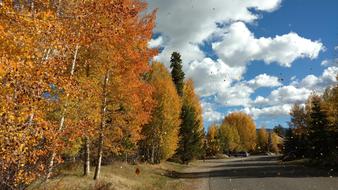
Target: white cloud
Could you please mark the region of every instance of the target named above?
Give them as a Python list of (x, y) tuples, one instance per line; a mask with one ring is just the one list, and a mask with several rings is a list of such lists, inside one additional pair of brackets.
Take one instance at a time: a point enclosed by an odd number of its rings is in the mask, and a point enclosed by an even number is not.
[(308, 58), (312, 59), (316, 58), (321, 50), (325, 50), (322, 43), (318, 41), (313, 41), (301, 37), (297, 34), (292, 32), (281, 36), (277, 36), (273, 38), (267, 37), (255, 38), (254, 34), (250, 31), (243, 22), (237, 22), (230, 25), (230, 27), (225, 29), (225, 33), (223, 34), (222, 41), (213, 43), (213, 48), (224, 61), (231, 65), (242, 66), (253, 60), (263, 60), (264, 62), (269, 64), (275, 62), (282, 66), (290, 67), (292, 63), (298, 58)]
[(267, 98), (262, 97), (264, 96), (257, 96), (256, 98), (252, 103), (252, 105), (267, 105), (269, 103), (269, 99)]
[(216, 94), (224, 89), (226, 89), (231, 86), (232, 81), (237, 81), (241, 79), (241, 77), (245, 71), (245, 67), (230, 67), (221, 60), (214, 61), (210, 58), (206, 58), (201, 61), (194, 61), (185, 68), (187, 78), (193, 78), (195, 85), (197, 93), (201, 96), (208, 96)]
[[(277, 77), (264, 74), (259, 75), (248, 81), (242, 80), (248, 65), (252, 60), (261, 60), (268, 64), (275, 63), (289, 68), (295, 60), (301, 58), (315, 59), (321, 51), (325, 49), (321, 42), (304, 38), (293, 32), (273, 37), (262, 37), (258, 38), (248, 29), (246, 25), (254, 22), (261, 17), (261, 12), (271, 12), (279, 8), (282, 0), (249, 0), (245, 1), (223, 0), (181, 0), (148, 0), (150, 10), (158, 8), (155, 32), (159, 34), (157, 38), (150, 41), (148, 45), (152, 48), (157, 47), (164, 47), (163, 51), (154, 58), (169, 67), (170, 56), (173, 51), (181, 52), (186, 77), (194, 80), (197, 93), (202, 97), (213, 96), (212, 102), (227, 106), (243, 106), (258, 117), (270, 113), (286, 112), (287, 106), (298, 101), (304, 101), (311, 90), (307, 89), (311, 86), (325, 83), (310, 81), (311, 77), (303, 81), (308, 83), (306, 87), (300, 87), (301, 82), (295, 81), (287, 86), (282, 86)], [(214, 104), (203, 107), (205, 121), (212, 121), (221, 119), (223, 114), (217, 111)], [(219, 59), (213, 61), (199, 48), (204, 41), (213, 42), (212, 47)], [(251, 96), (255, 90), (262, 87), (276, 88), (266, 97), (260, 96), (252, 101)], [(325, 76), (319, 76), (318, 80), (330, 82), (332, 78), (332, 73), (337, 70), (327, 68)], [(255, 108), (259, 105), (265, 108)]]
[(338, 51), (338, 46), (336, 46), (335, 45), (334, 50)]
[(270, 76), (264, 73), (257, 76), (253, 79), (247, 82), (248, 85), (255, 89), (263, 87), (273, 87), (280, 86), (281, 84), (279, 81), (278, 77), (272, 76)]
[(301, 82), (301, 86), (302, 86), (308, 89), (313, 89), (314, 86), (318, 84), (319, 80), (319, 78), (313, 75), (309, 75), (305, 77)]
[(213, 107), (215, 107), (211, 104), (206, 102), (202, 102), (203, 116), (204, 120), (209, 122), (213, 122), (222, 120), (224, 116), (223, 113), (216, 111), (215, 111)]
[(198, 59), (190, 55), (200, 54), (197, 45), (201, 43), (209, 37), (213, 33), (218, 30), (216, 23), (227, 23), (235, 21), (242, 21), (248, 23), (252, 22), (259, 18), (259, 15), (249, 10), (252, 9), (269, 12), (276, 10), (280, 6), (281, 0), (256, 0), (244, 1), (222, 0), (208, 0), (208, 3), (204, 0), (147, 0), (150, 10), (158, 8), (157, 18), (155, 31), (161, 34), (166, 40), (164, 46), (165, 48), (161, 55), (157, 56), (158, 60), (168, 64), (170, 57), (171, 51), (180, 51), (183, 59), (185, 63)]
[(160, 36), (155, 39), (151, 39), (148, 43), (149, 48), (155, 48), (160, 47), (163, 43), (163, 38), (164, 37)]
[(270, 118), (284, 116), (288, 115), (292, 106), (291, 104), (287, 104), (283, 105), (272, 106), (268, 107), (260, 108), (250, 107), (252, 108), (247, 107), (242, 110), (244, 112), (251, 115), (255, 118), (262, 117), (268, 117)]
[[(266, 97), (259, 96), (243, 109), (244, 111), (253, 115), (256, 117), (265, 116), (283, 115), (287, 115), (290, 111), (288, 108), (295, 103), (305, 103), (310, 94), (314, 91), (319, 94), (324, 92), (325, 88), (333, 84), (337, 83), (336, 78), (338, 71), (338, 67), (327, 67), (323, 72), (321, 76), (309, 75), (303, 78), (300, 82), (294, 81), (289, 85), (280, 87), (274, 90)], [(256, 108), (260, 106), (263, 106), (263, 108)]]
[(182, 59), (184, 70), (185, 72), (189, 71), (187, 69), (188, 63), (190, 63), (192, 61), (199, 61), (204, 59), (205, 57), (204, 53), (200, 50), (197, 44), (193, 44), (189, 43), (185, 44), (180, 47), (173, 47), (164, 43), (163, 46), (164, 46), (164, 50), (158, 55), (154, 58), (157, 61), (164, 63), (168, 68), (170, 64), (170, 59), (172, 52), (174, 52), (175, 51), (180, 53)]
[(338, 58), (334, 58), (336, 59), (326, 59), (321, 62), (321, 65), (324, 66), (329, 66), (338, 65)]
[(268, 104), (274, 105), (283, 104), (292, 104), (297, 103), (304, 102), (311, 93), (311, 90), (304, 88), (297, 88), (293, 86), (287, 85), (289, 86), (283, 86), (277, 89), (272, 91), (270, 95), (268, 96), (269, 102)]
[(296, 86), (300, 87), (304, 87), (310, 90), (315, 91), (319, 93), (322, 93), (325, 89), (326, 87), (331, 85), (335, 83), (336, 81), (336, 77), (338, 73), (338, 67), (334, 66), (330, 67), (329, 67), (324, 70), (322, 75), (318, 77), (317, 77), (313, 75), (309, 75), (307, 76), (297, 85)]
[(254, 89), (250, 88), (250, 87), (243, 83), (237, 83), (225, 89), (221, 89), (219, 93), (217, 95), (215, 99), (216, 101), (217, 102), (223, 105), (228, 106), (246, 106), (250, 104), (251, 102), (250, 96), (253, 92), (254, 94)]
[(331, 66), (333, 67), (329, 67), (325, 69), (320, 79), (321, 79), (322, 86), (323, 84), (324, 86), (324, 87), (335, 83), (337, 82), (336, 78), (338, 74), (338, 66)]

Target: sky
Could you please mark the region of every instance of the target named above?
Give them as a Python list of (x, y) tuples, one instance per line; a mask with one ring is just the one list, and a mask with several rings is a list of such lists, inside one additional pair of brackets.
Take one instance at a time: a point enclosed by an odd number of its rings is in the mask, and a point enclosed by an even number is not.
[(214, 123), (220, 123), (227, 114), (237, 111), (245, 112), (253, 117), (258, 127), (272, 128), (279, 123), (287, 128), (287, 123), (290, 119), (289, 112), (293, 104), (298, 103), (303, 104), (311, 93), (322, 93), (326, 87), (335, 84), (338, 71), (338, 1), (333, 0), (195, 0), (147, 0), (150, 10), (158, 9), (153, 38), (149, 43), (149, 47), (161, 49), (160, 53), (154, 59), (163, 63), (168, 67), (171, 53), (175, 50), (182, 55), (183, 67), (186, 77), (194, 80), (196, 92), (201, 99), (205, 128)]

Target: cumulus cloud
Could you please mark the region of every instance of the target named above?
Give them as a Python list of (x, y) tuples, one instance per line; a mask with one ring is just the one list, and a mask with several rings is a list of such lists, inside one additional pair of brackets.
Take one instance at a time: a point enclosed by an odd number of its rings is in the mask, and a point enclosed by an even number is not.
[[(315, 92), (320, 94), (324, 92), (325, 88), (336, 83), (337, 83), (336, 77), (338, 73), (338, 67), (329, 67), (324, 70), (321, 76), (309, 75), (305, 77), (299, 82), (294, 82), (289, 85), (280, 87), (274, 90), (266, 97), (258, 96), (247, 106), (243, 110), (246, 112), (258, 117), (262, 115), (268, 116), (279, 115), (287, 115), (290, 110), (290, 105), (293, 105), (295, 103), (304, 103), (312, 92), (316, 91)], [(264, 108), (256, 108), (261, 106)], [(271, 112), (271, 114), (268, 113)]]
[(329, 66), (338, 65), (338, 58), (334, 58), (336, 59), (326, 59), (321, 62), (321, 65), (324, 66)]
[[(182, 53), (182, 57), (186, 64), (199, 58), (191, 56), (191, 54), (200, 54), (198, 45), (208, 38), (213, 33), (218, 29), (216, 23), (228, 23), (234, 21), (242, 21), (248, 23), (252, 22), (259, 18), (259, 14), (249, 10), (251, 9), (269, 12), (273, 11), (280, 6), (281, 0), (256, 0), (244, 1), (222, 0), (208, 0), (207, 2), (204, 0), (148, 0), (150, 10), (158, 9), (155, 32), (160, 33), (164, 38), (168, 39), (164, 45), (165, 48), (161, 55), (157, 56), (158, 60), (168, 64), (170, 56), (165, 56), (174, 51), (179, 51)], [(193, 48), (197, 52), (191, 52)]]
[(230, 106), (238, 106), (247, 105), (251, 102), (250, 97), (251, 95), (256, 89), (266, 87), (276, 87), (282, 84), (278, 81), (278, 77), (268, 75), (264, 73), (255, 77), (255, 78), (248, 81), (243, 81), (242, 78), (243, 73), (245, 73), (246, 69), (245, 67), (231, 67), (219, 59), (215, 61), (209, 58), (206, 58), (201, 61), (194, 61), (185, 69), (187, 78), (193, 78), (194, 80), (196, 91), (200, 97), (215, 96), (215, 100), (219, 103), (223, 105)]
[(302, 79), (300, 83), (299, 83), (294, 86), (303, 87), (304, 87), (310, 90), (315, 91), (320, 93), (324, 91), (326, 87), (331, 85), (335, 83), (336, 81), (336, 77), (338, 73), (338, 67), (334, 66), (330, 67), (329, 67), (324, 70), (322, 75), (318, 77), (317, 77), (313, 75), (309, 75)]
[(278, 77), (272, 76), (270, 76), (265, 73), (257, 76), (253, 79), (247, 82), (248, 85), (255, 89), (263, 87), (273, 87), (280, 86), (281, 84), (279, 81)]
[(155, 48), (160, 47), (163, 43), (163, 38), (164, 37), (160, 36), (155, 39), (151, 39), (148, 43), (148, 47), (151, 48)]
[(204, 120), (209, 122), (213, 122), (222, 120), (224, 116), (223, 113), (219, 112), (214, 110), (214, 106), (211, 104), (206, 102), (202, 102), (203, 116)]
[(253, 92), (254, 94), (254, 89), (250, 88), (250, 87), (243, 83), (237, 83), (225, 89), (220, 89), (215, 98), (216, 102), (221, 104), (225, 106), (248, 106), (251, 102), (250, 96)]
[(224, 61), (232, 65), (242, 66), (253, 60), (261, 60), (269, 64), (275, 62), (282, 66), (289, 67), (298, 58), (308, 58), (313, 59), (317, 57), (320, 51), (324, 49), (324, 47), (322, 43), (318, 41), (313, 41), (301, 37), (297, 34), (292, 32), (290, 33), (272, 38), (268, 37), (255, 38), (254, 34), (250, 31), (243, 22), (237, 22), (230, 25), (230, 27), (225, 29), (226, 30), (222, 37), (222, 41), (213, 43), (213, 48), (222, 59)]
[(253, 116), (254, 118), (263, 117), (268, 117), (270, 118), (284, 116), (288, 115), (290, 110), (292, 106), (291, 104), (286, 104), (284, 105), (280, 105), (268, 107), (262, 108), (257, 108), (253, 107), (249, 108), (249, 107), (243, 109), (242, 111), (248, 114)]
[(197, 93), (201, 96), (208, 96), (216, 94), (223, 89), (226, 89), (231, 86), (232, 81), (239, 81), (245, 71), (245, 67), (230, 67), (221, 60), (214, 61), (210, 58), (206, 58), (201, 61), (194, 61), (185, 68), (187, 78), (193, 78), (195, 85)]
[[(149, 10), (158, 9), (155, 32), (159, 36), (148, 43), (149, 48), (163, 47), (163, 51), (153, 59), (160, 61), (169, 66), (170, 57), (173, 50), (182, 53), (183, 67), (187, 78), (192, 78), (195, 83), (196, 91), (202, 98), (212, 96), (212, 103), (217, 103), (224, 106), (241, 106), (258, 117), (269, 113), (285, 113), (288, 107), (283, 105), (288, 105), (298, 101), (304, 101), (310, 92), (309, 88), (332, 81), (332, 73), (337, 70), (327, 68), (326, 74), (317, 78), (309, 77), (300, 82), (296, 81), (287, 86), (282, 86), (277, 77), (263, 73), (250, 80), (243, 80), (243, 76), (247, 70), (247, 66), (251, 61), (260, 60), (268, 64), (275, 63), (285, 67), (290, 67), (295, 60), (301, 58), (315, 59), (321, 51), (325, 49), (324, 45), (319, 41), (304, 38), (293, 32), (272, 37), (262, 37), (258, 38), (245, 26), (254, 22), (261, 17), (261, 12), (272, 12), (279, 8), (282, 0), (252, 0), (244, 1), (222, 0), (171, 0), (147, 0), (149, 4)], [(218, 120), (224, 116), (215, 109), (215, 104), (205, 104), (203, 108), (205, 121), (211, 121)], [(217, 59), (211, 59), (199, 47), (205, 42), (211, 43)], [(257, 88), (273, 88), (271, 94), (265, 97), (259, 96), (252, 101), (251, 97)], [(303, 81), (305, 87), (299, 87)], [(256, 108), (259, 104), (262, 108)]]

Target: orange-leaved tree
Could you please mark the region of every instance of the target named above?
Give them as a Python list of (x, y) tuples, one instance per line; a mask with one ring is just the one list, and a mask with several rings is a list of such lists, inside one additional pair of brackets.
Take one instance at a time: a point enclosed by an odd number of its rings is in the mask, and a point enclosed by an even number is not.
[(62, 46), (62, 40), (59, 40), (64, 31), (62, 26), (58, 20), (55, 11), (49, 8), (49, 1), (35, 1), (28, 6), (17, 1), (3, 1), (0, 8), (0, 54), (1, 58), (0, 69), (0, 98), (1, 104), (0, 108), (1, 122), (0, 136), (1, 143), (0, 154), (2, 155), (0, 163), (1, 170), (0, 175), (1, 187), (10, 189), (23, 188), (43, 173), (45, 166), (48, 153), (47, 149), (57, 148), (59, 145), (50, 143), (55, 137), (55, 129), (57, 126), (55, 122), (49, 120), (47, 114), (52, 106), (57, 102), (52, 93), (53, 86), (62, 86), (67, 83), (70, 89), (73, 84), (65, 74), (68, 69), (68, 63), (62, 55), (65, 50)]

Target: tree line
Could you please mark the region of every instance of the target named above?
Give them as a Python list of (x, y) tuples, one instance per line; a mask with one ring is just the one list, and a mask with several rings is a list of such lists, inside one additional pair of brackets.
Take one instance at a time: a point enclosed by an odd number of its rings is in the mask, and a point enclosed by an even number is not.
[(269, 133), (263, 126), (256, 131), (256, 126), (251, 116), (242, 112), (234, 112), (229, 114), (228, 114), (220, 125), (212, 124), (208, 129), (205, 140), (205, 148), (207, 157), (213, 157), (219, 154), (225, 154), (230, 155), (234, 153), (241, 152), (261, 153), (270, 152), (279, 153), (282, 151), (283, 147), (282, 148), (283, 143), (282, 141), (283, 135), (280, 131), (282, 126), (277, 126)]
[(99, 178), (102, 163), (106, 163), (113, 159), (137, 160), (156, 163), (169, 158), (184, 163), (203, 155), (203, 133), (202, 111), (198, 96), (194, 93), (193, 80), (185, 80), (179, 53), (173, 53), (171, 59), (171, 73), (160, 63), (150, 62), (159, 50), (147, 48), (155, 23), (156, 11), (147, 12), (147, 3), (137, 0), (90, 0), (86, 1), (40, 0), (21, 1), (17, 0), (0, 0), (0, 7), (0, 169), (0, 189), (24, 189), (31, 183), (38, 179), (48, 180), (53, 174), (54, 168), (66, 160), (82, 160), (85, 176), (90, 174), (91, 163), (95, 165), (94, 180)]
[(317, 163), (326, 164), (331, 164), (333, 165), (338, 164), (338, 86), (336, 83), (335, 86), (328, 87), (322, 95), (312, 94), (306, 101), (305, 105), (297, 104), (294, 105), (290, 113), (291, 119), (289, 123), (290, 128), (287, 132), (287, 136), (285, 146), (285, 153), (289, 159), (308, 158)]

